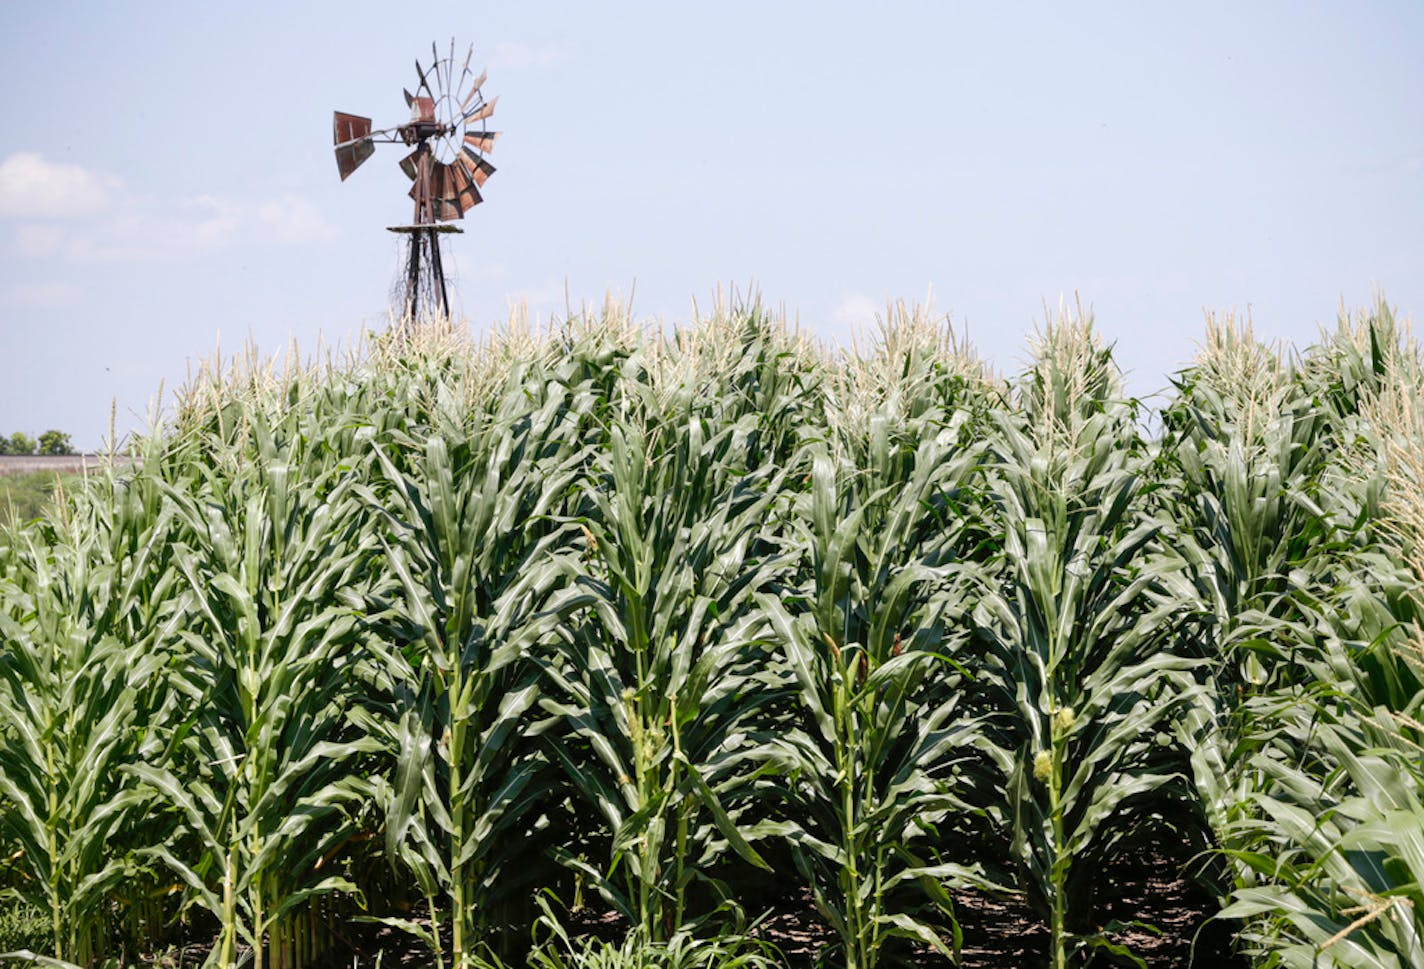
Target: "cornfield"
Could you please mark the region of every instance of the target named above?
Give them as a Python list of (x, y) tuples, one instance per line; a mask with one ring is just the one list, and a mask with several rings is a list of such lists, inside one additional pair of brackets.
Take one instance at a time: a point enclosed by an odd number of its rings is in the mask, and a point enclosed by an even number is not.
[[(76, 966), (137, 964), (196, 937), (206, 966), (299, 969), (350, 960), (346, 939), (372, 926), (409, 935), (437, 967), (779, 966), (785, 959), (760, 931), (770, 883), (802, 895), (830, 933), (820, 962), (855, 969), (958, 960), (968, 896), (1013, 899), (1044, 926), (1043, 965), (1147, 964), (1130, 941), (1152, 927), (1102, 916), (1114, 862), (1164, 840), (1178, 845), (1244, 966), (1424, 966), (1424, 360), (1383, 302), (1298, 353), (1262, 344), (1235, 318), (1209, 319), (1201, 350), (1157, 409), (1129, 397), (1088, 313), (1067, 308), (1042, 324), (1023, 374), (1000, 379), (944, 324), (913, 307), (890, 306), (868, 348), (834, 355), (755, 305), (725, 306), (671, 334), (641, 329), (615, 304), (542, 331), (520, 322), (481, 342), (445, 325), (320, 361), (216, 360), (180, 393), (171, 422), (134, 445), (139, 462), (92, 476), (43, 517), (8, 527), (0, 541), (0, 900), (37, 918), (34, 943), (6, 958)], [(579, 936), (567, 919), (580, 905), (608, 913), (619, 939)]]

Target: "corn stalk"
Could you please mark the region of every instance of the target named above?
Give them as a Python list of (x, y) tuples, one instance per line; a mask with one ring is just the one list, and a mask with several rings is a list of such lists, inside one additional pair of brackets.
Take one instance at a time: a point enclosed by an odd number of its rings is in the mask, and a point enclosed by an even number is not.
[(577, 869), (651, 942), (665, 941), (693, 915), (687, 909), (689, 887), (696, 881), (712, 883), (710, 870), (729, 850), (751, 865), (768, 867), (741, 830), (736, 807), (754, 767), (739, 746), (758, 742), (744, 729), (761, 706), (775, 699), (776, 680), (765, 672), (765, 630), (754, 600), (778, 566), (758, 537), (780, 488), (781, 474), (769, 465), (746, 467), (753, 416), (717, 424), (692, 414), (679, 423), (673, 415), (649, 431), (638, 419), (614, 421), (608, 429), (607, 446), (594, 454), (579, 524), (586, 534), (581, 565), (561, 608), (585, 616), (572, 638), (546, 664), (551, 709), (565, 722), (569, 740), (550, 745), (571, 786), (607, 828), (608, 858), (599, 865), (564, 850), (563, 861)]
[(1108, 859), (1132, 844), (1150, 818), (1182, 815), (1185, 755), (1171, 740), (1174, 724), (1195, 695), (1191, 660), (1171, 650), (1180, 618), (1180, 562), (1154, 542), (1160, 528), (1145, 494), (1148, 455), (1136, 435), (1133, 409), (1113, 399), (1110, 355), (1095, 343), (1089, 322), (1079, 319), (1049, 327), (1023, 390), (1023, 414), (1000, 413), (990, 480), (995, 526), (1003, 535), (998, 574), (974, 613), (981, 653), (975, 668), (996, 713), (988, 733), (1004, 777), (1005, 816), (1011, 820), (1013, 851), (1029, 901), (1049, 921), (1051, 966), (1060, 969), (1093, 949), (1105, 948), (1119, 957), (1132, 957), (1111, 935), (1116, 927), (1092, 924), (1094, 875)]
[(423, 937), (443, 966), (439, 927), (447, 921), (452, 935), (451, 965), (463, 969), (496, 940), (494, 933), (518, 911), (518, 887), (536, 880), (541, 870), (532, 828), (549, 797), (546, 763), (536, 744), (541, 728), (533, 717), (541, 686), (534, 653), (545, 646), (559, 618), (546, 607), (568, 570), (561, 551), (568, 529), (554, 523), (582, 458), (579, 405), (581, 386), (566, 388), (543, 373), (516, 374), (485, 403), (489, 412), (435, 414), (436, 426), (426, 440), (379, 453), (386, 487), (369, 499), (388, 509), (395, 538), (386, 548), (386, 562), (400, 583), (404, 598), (391, 634), (405, 645), (390, 657), (396, 704), (388, 733), (396, 759), (393, 780), (384, 789), (387, 856), (414, 874), (435, 919), (428, 928), (406, 919), (385, 920)]
[(19, 897), (49, 912), (52, 956), (81, 965), (102, 954), (118, 913), (113, 905), (142, 906), (136, 890), (148, 884), (144, 863), (134, 851), (153, 827), (143, 820), (147, 797), (125, 768), (154, 752), (151, 730), (166, 716), (156, 688), (168, 660), (166, 637), (182, 618), (185, 604), (169, 561), (172, 520), (151, 483), (119, 479), (110, 473), (94, 480), (90, 494), (80, 496), (58, 521), (41, 523), (15, 536), (23, 553), (0, 583), (0, 801), (0, 840), (17, 846), (3, 861), (10, 873), (19, 870)]
[(277, 438), (257, 413), (249, 413), (259, 459), (236, 474), (206, 470), (166, 488), (184, 530), (173, 553), (191, 602), (192, 618), (178, 634), (185, 651), (170, 673), (169, 687), (181, 698), (187, 713), (164, 730), (165, 755), (127, 768), (168, 804), (180, 823), (176, 840), (145, 849), (181, 879), (197, 904), (214, 913), (221, 930), (208, 962), (226, 968), (239, 962), (239, 944), (248, 948), (258, 969), (268, 960), (265, 936), (314, 897), (358, 890), (330, 864), (344, 842), (357, 833), (352, 809), (370, 790), (355, 764), (379, 745), (354, 727), (349, 716), (350, 697), (364, 654), (363, 595), (379, 547), (362, 535), (363, 504), (354, 494), (350, 474)]
[(781, 787), (782, 820), (774, 829), (785, 838), (820, 910), (837, 932), (845, 965), (862, 969), (876, 966), (889, 939), (909, 939), (952, 956), (960, 941), (948, 888), (984, 883), (977, 869), (939, 851), (964, 836), (971, 809), (949, 777), (956, 764), (969, 761), (979, 725), (961, 708), (963, 671), (953, 659), (975, 582), (969, 510), (978, 479), (981, 449), (965, 443), (968, 413), (932, 409), (908, 421), (881, 413), (867, 421), (863, 447), (848, 447), (868, 465), (860, 469), (824, 450), (812, 454), (797, 543), (807, 554), (805, 584), (760, 600), (776, 625), (780, 648), (796, 683), (796, 716), (774, 748), (775, 764), (790, 777)]

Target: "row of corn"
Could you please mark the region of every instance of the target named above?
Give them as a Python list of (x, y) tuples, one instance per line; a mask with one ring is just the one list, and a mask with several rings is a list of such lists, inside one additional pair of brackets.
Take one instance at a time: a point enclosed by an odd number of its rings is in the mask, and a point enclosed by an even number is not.
[(543, 332), (518, 326), (482, 342), (440, 326), (381, 341), (349, 360), (218, 363), (183, 389), (170, 424), (137, 445), (140, 462), (96, 477), (52, 514), (0, 537), (0, 893), (44, 913), (47, 957), (78, 965), (132, 963), (177, 935), (209, 934), (208, 965), (297, 969), (319, 961), (372, 921), (422, 939), (435, 966), (574, 965), (590, 953), (560, 925), (561, 908), (593, 899), (624, 918), (630, 942), (680, 965), (764, 965), (777, 955), (741, 938), (766, 902), (765, 883), (800, 884), (835, 935), (834, 964), (867, 969), (931, 950), (956, 958), (958, 892), (1020, 895), (1044, 923), (1048, 966), (1135, 959), (1120, 923), (1102, 919), (1111, 863), (1161, 841), (1188, 844), (1242, 955), (1262, 966), (1424, 966), (1424, 395), (1419, 354), (1382, 303), (1295, 356), (1264, 345), (1232, 320), (1209, 322), (1201, 354), (1155, 410), (1125, 395), (1111, 355), (1081, 311), (1045, 323), (1022, 375), (1001, 381), (923, 312), (892, 306), (868, 350), (833, 356), (754, 306), (719, 311), (669, 335), (644, 332), (614, 305)]

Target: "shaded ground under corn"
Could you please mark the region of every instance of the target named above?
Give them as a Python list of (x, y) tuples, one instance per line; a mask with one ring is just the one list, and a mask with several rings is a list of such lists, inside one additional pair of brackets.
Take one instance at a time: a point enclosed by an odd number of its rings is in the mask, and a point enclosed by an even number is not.
[[(1182, 872), (1189, 859), (1173, 846), (1159, 842), (1123, 858), (1102, 873), (1094, 922), (1103, 926), (1111, 921), (1147, 923), (1159, 929), (1133, 928), (1113, 937), (1127, 944), (1154, 969), (1245, 969), (1247, 962), (1231, 953), (1232, 926), (1209, 918), (1218, 909), (1212, 896)], [(1046, 966), (1049, 933), (1021, 898), (1009, 898), (973, 891), (955, 893), (956, 911), (964, 934), (960, 965), (969, 969), (1011, 969)], [(789, 969), (837, 966), (833, 932), (816, 913), (808, 892), (797, 887), (772, 900), (769, 916), (758, 926), (757, 935), (773, 943), (785, 955)], [(335, 945), (312, 969), (380, 967), (392, 969), (422, 969), (432, 964), (427, 950), (409, 935), (385, 926), (365, 924), (337, 927)], [(616, 941), (622, 938), (626, 926), (616, 914), (602, 909), (580, 907), (567, 915), (570, 935)], [(154, 961), (187, 967), (200, 965), (211, 945), (193, 943)], [(947, 958), (925, 949), (904, 952), (910, 965), (922, 969), (954, 965)], [(1101, 958), (1093, 966), (1110, 965)], [(194, 924), (192, 935), (203, 931)]]
[[(1097, 925), (1137, 922), (1157, 927), (1157, 932), (1135, 927), (1112, 937), (1127, 944), (1154, 969), (1245, 969), (1248, 961), (1232, 953), (1233, 926), (1210, 918), (1219, 908), (1212, 895), (1183, 873), (1191, 858), (1159, 841), (1130, 857), (1126, 855), (1102, 874), (1094, 920)], [(993, 895), (978, 891), (955, 892), (956, 913), (964, 936), (959, 965), (968, 969), (1011, 969), (1046, 966), (1049, 938), (1046, 926), (1022, 898)], [(794, 969), (814, 966), (819, 953), (834, 942), (834, 933), (819, 917), (803, 889), (782, 899), (764, 934), (783, 951)], [(950, 960), (930, 950), (909, 952), (909, 963), (921, 969), (954, 965)], [(1111, 964), (1101, 957), (1092, 966)], [(821, 965), (837, 965), (833, 957)]]

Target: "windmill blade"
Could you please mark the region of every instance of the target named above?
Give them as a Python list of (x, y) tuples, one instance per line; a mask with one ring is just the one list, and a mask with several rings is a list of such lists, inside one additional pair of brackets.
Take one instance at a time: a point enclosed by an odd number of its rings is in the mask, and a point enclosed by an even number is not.
[(375, 152), (374, 145), (367, 139), (336, 148), (335, 152), (340, 178), (343, 182), (366, 160)]
[(496, 168), (485, 159), (467, 148), (463, 150), (459, 160), (465, 167), (474, 183), (478, 186), (483, 186), (489, 177), (496, 172)]
[(469, 75), (469, 66), (473, 56), (473, 46), (471, 43), (462, 70), (462, 79)]
[(464, 122), (471, 123), (489, 118), (494, 112), (499, 97), (498, 95), (489, 101), (484, 103), (469, 113), (464, 115)]
[(417, 158), (420, 153), (419, 148), (400, 160), (399, 166), (402, 170), (413, 183), (416, 179), (418, 174)]
[(463, 211), (460, 207), (458, 200), (458, 191), (457, 176), (458, 166), (443, 165), (440, 174), (439, 184), (440, 188), (438, 200), (440, 211), (439, 217), (442, 222), (463, 217)]
[(417, 90), (424, 89), (430, 97), (434, 98), (434, 93), (430, 88), (427, 77), (427, 72), (421, 68), (417, 58), (415, 65), (420, 81)]
[[(432, 217), (437, 221), (449, 221), (462, 219), (465, 211), (480, 203), (482, 199), (468, 172), (458, 163), (447, 164), (436, 162), (432, 166), (430, 178), (430, 200)], [(410, 193), (412, 198), (416, 197), (417, 188), (413, 186)]]
[(482, 153), (487, 153), (491, 151), (501, 132), (477, 132), (466, 134), (463, 139), (467, 147)]
[(343, 182), (367, 159), (375, 152), (374, 145), (370, 137), (372, 125), (371, 119), (337, 111), (334, 115), (333, 135), (336, 147), (335, 152), (340, 177)]
[(449, 188), (452, 193), (452, 197), (458, 206), (463, 218), (463, 213), (481, 202), (482, 198), (469, 171), (458, 161), (449, 166), (451, 177)]
[(431, 173), (432, 195), (432, 215), (436, 221), (450, 221), (463, 218), (463, 210), (460, 206), (458, 196), (459, 179), (457, 166), (434, 162)]
[(354, 141), (369, 138), (372, 131), (372, 119), (343, 112), (337, 111), (334, 114), (334, 144), (339, 146)]
[(462, 111), (468, 108), (469, 104), (479, 95), (481, 87), (487, 78), (487, 71), (483, 71), (474, 81), (472, 86), (469, 92), (462, 101), (460, 106)]

